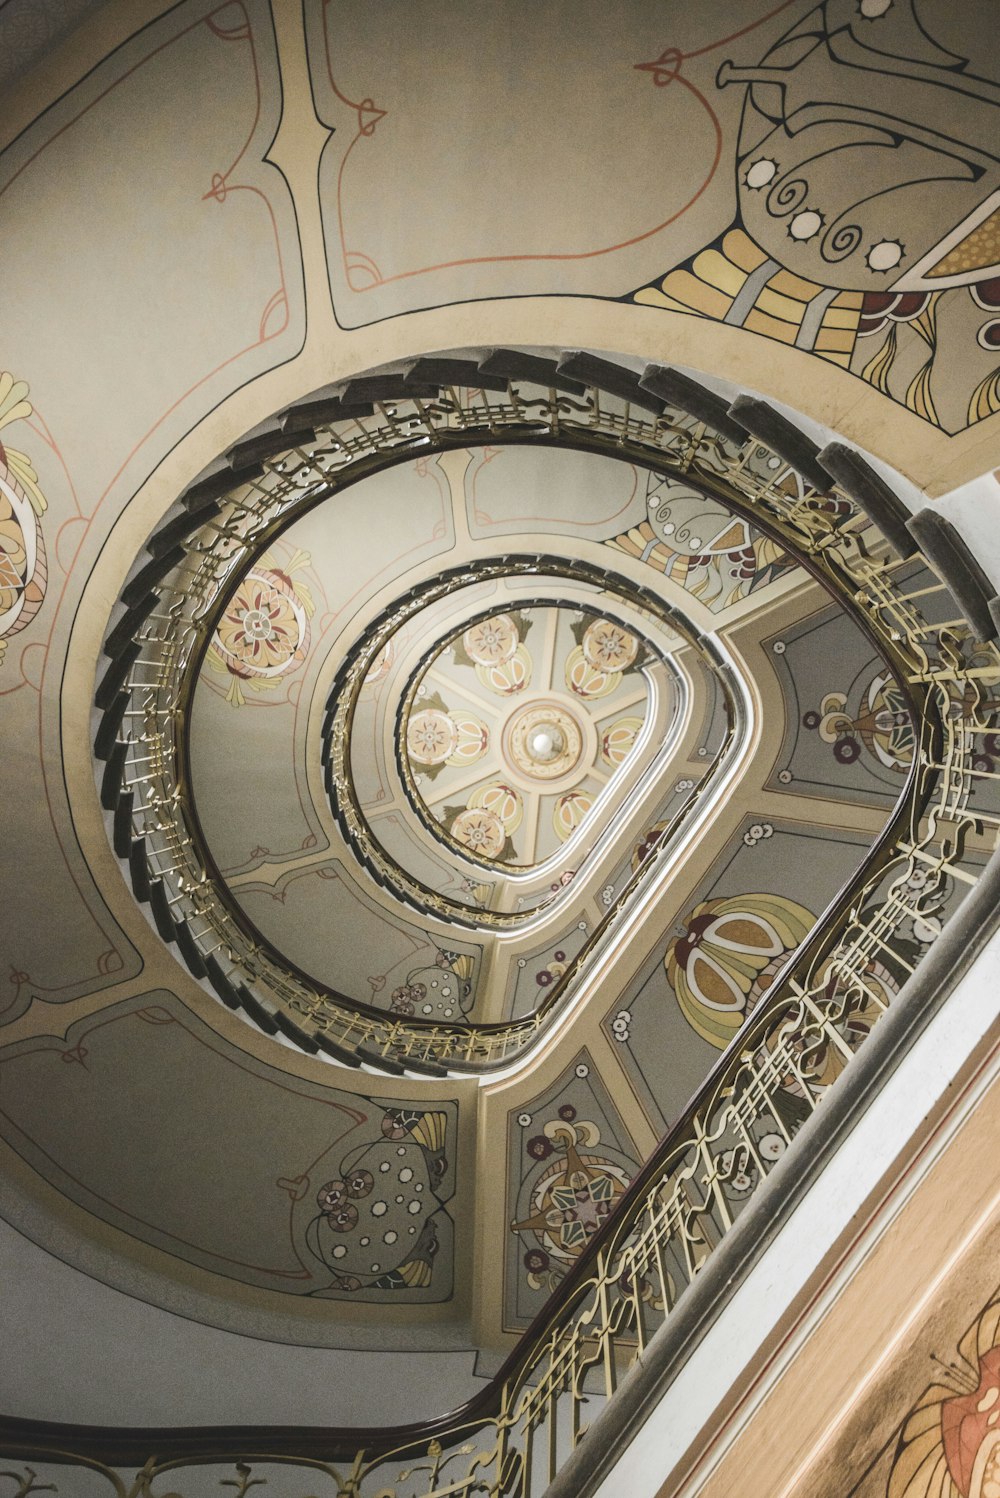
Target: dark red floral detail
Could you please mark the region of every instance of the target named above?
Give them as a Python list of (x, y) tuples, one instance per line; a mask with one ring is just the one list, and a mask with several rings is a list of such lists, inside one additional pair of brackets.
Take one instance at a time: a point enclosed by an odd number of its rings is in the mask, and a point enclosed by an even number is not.
[(699, 946), (702, 934), (711, 926), (715, 918), (712, 913), (704, 913), (693, 918), (689, 924), (685, 935), (676, 944), (674, 950), (675, 959), (686, 972), (687, 964), (695, 948)]
[(361, 1282), (356, 1276), (349, 1276), (335, 1275), (332, 1283), (332, 1287), (347, 1293), (355, 1292), (361, 1288)]
[(848, 737), (844, 737), (837, 740), (834, 746), (834, 755), (838, 762), (844, 764), (850, 764), (856, 761), (861, 753), (861, 747), (857, 740)]
[(637, 846), (635, 852), (635, 858), (640, 863), (644, 862), (651, 854), (660, 841), (663, 831), (662, 827), (655, 827), (649, 830), (644, 838)]
[(528, 1154), (535, 1160), (545, 1160), (553, 1153), (553, 1146), (550, 1140), (543, 1135), (536, 1135), (529, 1139), (526, 1146)]
[(858, 329), (858, 336), (867, 336), (881, 331), (891, 322), (903, 322), (912, 320), (924, 310), (929, 300), (929, 293), (898, 293), (869, 292), (864, 295)]
[(544, 1250), (537, 1248), (531, 1248), (524, 1254), (523, 1261), (526, 1268), (530, 1273), (540, 1274), (548, 1269), (550, 1261), (549, 1256)]
[(337, 1209), (326, 1214), (326, 1220), (333, 1231), (343, 1233), (348, 1232), (356, 1226), (358, 1221), (358, 1209), (349, 1202)]
[(413, 1015), (415, 1011), (415, 1004), (411, 988), (407, 986), (400, 986), (393, 990), (390, 1005), (391, 1012), (402, 1015)]
[(348, 1196), (356, 1199), (366, 1196), (371, 1192), (374, 1183), (372, 1174), (366, 1170), (354, 1170), (346, 1179), (346, 1188)]
[(329, 1212), (335, 1210), (347, 1202), (347, 1190), (344, 1181), (338, 1179), (326, 1183), (319, 1190), (316, 1198), (318, 1206), (324, 1211)]
[(1000, 308), (1000, 277), (993, 277), (977, 283), (970, 288), (974, 300), (984, 309), (989, 310)]
[(573, 1105), (569, 1104), (563, 1104), (558, 1110), (560, 1118), (568, 1122), (572, 1122), (577, 1117), (577, 1111)]

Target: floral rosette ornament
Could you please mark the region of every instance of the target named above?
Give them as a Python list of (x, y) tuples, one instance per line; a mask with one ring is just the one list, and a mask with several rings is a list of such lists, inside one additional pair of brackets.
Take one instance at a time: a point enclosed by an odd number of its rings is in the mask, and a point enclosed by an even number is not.
[(502, 614), (479, 622), (465, 631), (462, 641), (466, 653), (477, 666), (491, 667), (507, 661), (515, 654), (519, 641), (518, 629), (510, 615)]
[(609, 619), (597, 619), (592, 622), (585, 631), (581, 645), (584, 656), (590, 665), (601, 671), (614, 672), (623, 672), (636, 661), (639, 648), (639, 641), (622, 626)]
[(412, 715), (407, 726), (406, 737), (407, 754), (410, 760), (420, 766), (432, 766), (445, 764), (458, 747), (458, 727), (448, 713), (436, 708), (428, 708)]
[(862, 748), (885, 769), (902, 774), (908, 770), (912, 762), (914, 747), (913, 727), (906, 701), (893, 676), (883, 673), (875, 676), (863, 693), (857, 716), (847, 712), (847, 696), (841, 692), (829, 692), (822, 700), (818, 711), (810, 710), (804, 714), (803, 725), (808, 729), (817, 729), (822, 740), (833, 747), (834, 756), (841, 764), (851, 764), (861, 756)]
[(453, 815), (449, 828), (452, 837), (473, 856), (492, 861), (510, 857), (513, 851), (509, 840), (523, 819), (523, 804), (521, 798), (514, 789), (502, 782), (491, 782), (474, 790), (469, 797), (466, 808)]
[(485, 755), (490, 743), (489, 730), (479, 718), (467, 711), (451, 711), (433, 701), (430, 705), (410, 714), (406, 730), (406, 753), (411, 765), (420, 771), (439, 771), (444, 765), (465, 766), (475, 763)]
[(459, 813), (451, 824), (450, 831), (454, 839), (479, 858), (496, 859), (503, 853), (507, 842), (507, 835), (502, 820), (492, 811), (480, 808), (469, 808)]
[[(44, 597), (47, 578), (45, 551), (39, 517), (46, 511), (47, 503), (38, 486), (37, 474), (26, 455), (0, 441), (0, 666), (4, 659), (7, 639), (25, 628), (37, 614)], [(32, 405), (25, 399), (29, 388), (24, 381), (16, 381), (9, 372), (0, 373), (0, 431), (18, 420), (26, 420), (32, 413)]]
[(306, 582), (294, 575), (310, 565), (308, 553), (297, 551), (285, 569), (278, 568), (268, 553), (241, 580), (220, 619), (207, 654), (209, 665), (233, 678), (225, 697), (236, 707), (245, 704), (244, 685), (258, 693), (275, 689), (282, 678), (304, 661), (310, 640), (309, 622), (315, 607)]

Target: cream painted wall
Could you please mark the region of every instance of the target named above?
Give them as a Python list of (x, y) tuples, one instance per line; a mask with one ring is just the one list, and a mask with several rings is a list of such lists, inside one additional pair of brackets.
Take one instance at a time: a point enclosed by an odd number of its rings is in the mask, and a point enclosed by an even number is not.
[(394, 1351), (296, 1346), (233, 1334), (152, 1306), (101, 1283), (53, 1256), (0, 1220), (0, 1279), (4, 1283), (0, 1407), (5, 1415), (88, 1424), (165, 1425), (298, 1423), (337, 1426), (406, 1423), (458, 1407), (482, 1385), (474, 1374), (476, 1354), (455, 1337), (454, 1350), (427, 1350), (419, 1328)]

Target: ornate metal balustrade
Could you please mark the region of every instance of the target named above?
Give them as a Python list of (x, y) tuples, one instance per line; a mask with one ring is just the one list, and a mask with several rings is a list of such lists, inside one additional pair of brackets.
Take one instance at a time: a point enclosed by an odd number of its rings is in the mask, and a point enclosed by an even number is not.
[[(626, 459), (679, 477), (744, 513), (806, 563), (856, 612), (860, 610), (886, 660), (905, 676), (915, 716), (926, 716), (929, 681), (916, 674), (903, 642), (920, 640), (929, 629), (899, 586), (900, 569), (879, 555), (874, 527), (832, 483), (824, 495), (803, 482), (787, 492), (788, 466), (750, 436), (742, 446), (640, 389), (641, 405), (593, 386), (576, 394), (522, 380), (506, 382), (506, 392), (445, 388), (433, 398), (412, 395), (401, 379), (379, 378), (381, 400), (363, 407), (337, 398), (290, 409), (267, 431), (232, 450), (229, 464), (191, 487), (181, 509), (149, 542), (150, 560), (125, 587), (124, 612), (107, 637), (112, 664), (97, 694), (103, 714), (95, 748), (105, 762), (101, 796), (114, 817), (115, 849), (127, 860), (136, 894), (149, 902), (161, 936), (176, 943), (188, 966), (232, 1007), (242, 1007), (260, 1026), (354, 1065), (362, 1060), (392, 1072), (486, 1071), (523, 1054), (585, 976), (596, 952), (615, 933), (640, 886), (664, 868), (680, 830), (711, 793), (721, 755), (563, 976), (532, 1014), (510, 1022), (442, 1024), (391, 1015), (335, 994), (293, 968), (264, 940), (230, 898), (209, 856), (190, 793), (183, 728), (199, 664), (230, 592), (255, 556), (291, 521), (374, 470), (427, 451), (479, 442), (558, 443)], [(347, 836), (378, 882), (393, 880), (352, 808), (344, 770), (342, 721), (331, 699), (325, 755), (329, 782), (344, 816)], [(454, 919), (454, 911), (433, 891), (415, 887), (406, 893), (433, 915)], [(558, 559), (510, 559), (506, 567), (560, 566)], [(385, 634), (407, 617), (405, 604), (381, 622)], [(641, 601), (663, 615), (663, 602), (647, 590)], [(730, 693), (728, 748), (738, 724)], [(352, 685), (338, 679), (334, 697)], [(618, 578), (614, 586), (642, 591)]]
[[(943, 585), (918, 559), (893, 559), (866, 518), (839, 492), (790, 491), (759, 460), (759, 443), (738, 448), (671, 410), (656, 418), (622, 403), (609, 410), (597, 389), (570, 399), (553, 390), (529, 396), (512, 386), (507, 395), (418, 401), (412, 418), (393, 403), (353, 436), (333, 431), (278, 460), (226, 502), (225, 511), (192, 539), (137, 627), (145, 677), (129, 681), (121, 722), (132, 725), (120, 762), (138, 819), (131, 829), (155, 880), (172, 874), (191, 904), (232, 964), (237, 960), (207, 874), (193, 877), (177, 819), (185, 794), (161, 735), (164, 700), (177, 709), (217, 601), (248, 550), (264, 542), (301, 496), (329, 492), (341, 467), (430, 443), (538, 439), (566, 441), (680, 473), (749, 515), (815, 569), (854, 608), (897, 672), (915, 714), (914, 763), (905, 796), (866, 864), (775, 979), (768, 997), (720, 1059), (694, 1103), (674, 1125), (494, 1381), (463, 1410), (417, 1429), (384, 1433), (285, 1428), (266, 1430), (115, 1431), (4, 1422), (0, 1448), (19, 1460), (74, 1463), (102, 1475), (119, 1498), (164, 1498), (185, 1465), (235, 1463), (220, 1480), (240, 1493), (273, 1480), (275, 1464), (299, 1469), (296, 1492), (328, 1491), (340, 1498), (413, 1498), (432, 1494), (540, 1496), (627, 1368), (671, 1311), (910, 976), (949, 905), (973, 884), (1000, 831), (1000, 650), (975, 638)], [(451, 1063), (457, 1043), (438, 1028), (379, 1021), (358, 1020), (359, 1034), (404, 1057), (408, 1046)], [(19, 1483), (17, 1498), (39, 1489), (31, 1468), (1, 1473)], [(271, 981), (285, 981), (265, 954), (254, 953)], [(535, 1016), (515, 1033), (535, 1034), (543, 1020)], [(282, 1498), (293, 1498), (286, 1476), (279, 1481)], [(165, 841), (151, 842), (152, 816)]]

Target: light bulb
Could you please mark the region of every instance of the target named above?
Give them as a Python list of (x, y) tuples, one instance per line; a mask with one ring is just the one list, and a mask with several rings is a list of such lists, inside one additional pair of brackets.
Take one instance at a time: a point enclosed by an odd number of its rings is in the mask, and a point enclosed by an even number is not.
[(556, 725), (543, 723), (534, 727), (528, 735), (527, 746), (530, 757), (539, 763), (549, 763), (556, 759), (564, 750), (565, 740), (563, 733)]

